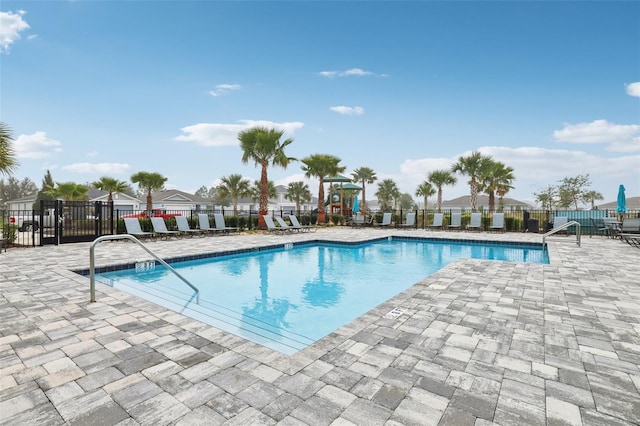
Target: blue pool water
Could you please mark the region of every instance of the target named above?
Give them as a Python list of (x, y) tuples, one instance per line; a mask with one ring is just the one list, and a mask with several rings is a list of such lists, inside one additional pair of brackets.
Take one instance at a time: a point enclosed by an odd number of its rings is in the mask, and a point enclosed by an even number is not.
[(137, 271), (133, 269), (96, 274), (96, 280), (136, 295), (211, 325), (287, 354), (294, 353), (346, 324), (457, 259), (472, 258), (531, 263), (549, 263), (546, 254), (537, 246), (520, 246), (416, 240), (383, 240), (358, 245), (310, 244), (192, 261), (178, 262), (171, 265), (183, 276), (201, 290), (198, 299), (187, 285), (159, 264), (152, 270)]

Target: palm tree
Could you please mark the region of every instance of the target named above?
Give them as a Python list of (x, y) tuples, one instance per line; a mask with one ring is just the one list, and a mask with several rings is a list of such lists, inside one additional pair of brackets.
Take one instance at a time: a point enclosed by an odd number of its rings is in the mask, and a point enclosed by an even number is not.
[(302, 181), (295, 182), (288, 183), (287, 191), (285, 195), (285, 198), (292, 201), (295, 201), (296, 205), (296, 212), (299, 213), (300, 211), (300, 204), (309, 202), (312, 198), (311, 193), (307, 184)]
[(594, 190), (591, 190), (586, 192), (583, 195), (583, 202), (592, 204), (591, 205), (591, 209), (594, 210), (595, 208), (595, 201), (598, 200), (603, 200), (604, 198), (602, 194), (601, 193)]
[(51, 196), (55, 199), (62, 199), (65, 201), (64, 208), (64, 215), (65, 227), (70, 228), (73, 226), (73, 221), (71, 215), (71, 206), (67, 204), (71, 201), (82, 200), (88, 199), (87, 193), (88, 195), (89, 188), (83, 185), (72, 182), (67, 182), (63, 183), (58, 183), (54, 186), (48, 186), (46, 190), (47, 194)]
[(481, 171), (479, 179), (478, 188), (489, 196), (489, 212), (491, 213), (495, 211), (495, 193), (498, 192), (501, 200), (509, 190), (514, 187), (510, 184), (514, 181), (513, 169), (501, 162), (487, 159)]
[[(260, 196), (262, 189), (261, 185), (259, 181), (255, 181), (250, 189), (250, 196), (254, 202), (259, 202)], [(273, 181), (269, 180), (267, 184), (267, 198), (270, 199), (276, 198), (278, 194), (276, 186)]]
[(421, 196), (424, 197), (424, 207), (423, 207), (425, 211), (428, 209), (427, 205), (428, 201), (428, 197), (433, 196), (436, 192), (431, 183), (427, 181), (422, 182), (417, 188), (415, 195), (419, 197)]
[(146, 213), (150, 218), (153, 206), (152, 196), (152, 192), (155, 191), (161, 190), (168, 179), (160, 174), (158, 173), (141, 171), (131, 176), (131, 181), (138, 184), (140, 190), (146, 191)]
[(438, 212), (441, 212), (442, 206), (442, 187), (446, 185), (454, 185), (458, 182), (456, 178), (451, 171), (444, 169), (439, 169), (431, 172), (428, 176), (428, 181), (438, 189), (437, 206)]
[(242, 175), (238, 174), (232, 174), (222, 178), (220, 183), (216, 189), (218, 196), (222, 198), (226, 198), (231, 200), (233, 207), (233, 213), (236, 217), (239, 198), (249, 196), (251, 192), (250, 189), (250, 183), (248, 179), (243, 179)]
[(375, 194), (378, 199), (379, 205), (382, 211), (386, 211), (390, 210), (392, 206), (396, 199), (400, 197), (400, 192), (396, 183), (391, 179), (383, 179), (378, 186), (378, 190)]
[(279, 166), (285, 169), (291, 161), (297, 161), (292, 157), (287, 157), (284, 149), (294, 141), (289, 138), (282, 142), (280, 140), (285, 132), (283, 131), (261, 127), (255, 127), (239, 133), (238, 138), (243, 153), (242, 160), (243, 164), (247, 164), (252, 159), (255, 163), (256, 167), (261, 166), (259, 209), (259, 227), (265, 227), (264, 220), (262, 216), (267, 214), (268, 198), (268, 179), (267, 170), (270, 165)]
[(53, 187), (47, 187), (47, 193), (56, 199), (62, 199), (66, 201), (86, 200), (89, 188), (83, 185), (72, 182), (66, 182), (64, 183), (58, 183)]
[(333, 176), (344, 171), (346, 167), (342, 166), (339, 166), (341, 159), (335, 156), (324, 154), (314, 154), (301, 160), (303, 164), (301, 167), (304, 172), (306, 177), (317, 177), (319, 180), (318, 203), (318, 223), (321, 224), (325, 222), (324, 189), (324, 178), (328, 176)]
[(479, 189), (478, 187), (482, 171), (487, 161), (491, 159), (491, 156), (486, 156), (477, 151), (476, 151), (465, 157), (461, 156), (451, 169), (452, 172), (458, 172), (469, 177), (468, 183), (470, 187), (470, 198), (472, 211), (476, 212), (477, 206), (477, 197)]
[(125, 192), (129, 187), (128, 183), (123, 181), (118, 180), (114, 178), (103, 176), (99, 180), (92, 183), (92, 186), (97, 189), (104, 191), (108, 191), (108, 202), (111, 203), (113, 202), (113, 192), (120, 193)]
[(362, 184), (362, 211), (366, 210), (366, 184), (373, 184), (377, 179), (376, 173), (371, 168), (367, 167), (360, 167), (352, 173), (353, 180)]
[(11, 131), (5, 123), (0, 122), (0, 174), (11, 175), (18, 165), (12, 145), (12, 138)]

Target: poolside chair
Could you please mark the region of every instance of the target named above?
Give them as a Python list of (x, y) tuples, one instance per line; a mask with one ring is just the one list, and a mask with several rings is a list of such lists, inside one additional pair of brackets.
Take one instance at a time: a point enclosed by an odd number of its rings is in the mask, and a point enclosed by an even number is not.
[(214, 213), (214, 218), (216, 229), (220, 232), (228, 233), (233, 232), (238, 232), (240, 228), (234, 227), (227, 227), (225, 223), (224, 215), (221, 213), (216, 213), (215, 215)]
[(478, 212), (473, 212), (475, 213), (471, 213), (470, 222), (466, 227), (466, 230), (471, 231), (471, 230), (476, 231), (482, 231), (482, 214)]
[[(552, 230), (554, 230), (567, 223), (568, 223), (568, 217), (564, 216), (555, 216), (554, 215), (552, 227), (553, 226)], [(562, 233), (568, 236), (568, 232), (567, 229), (565, 229), (556, 233)]]
[(318, 229), (315, 226), (311, 225), (301, 225), (296, 216), (294, 215), (289, 215), (289, 219), (293, 228), (298, 229), (303, 232), (314, 232)]
[(488, 231), (496, 231), (503, 232), (505, 231), (504, 214), (505, 213), (494, 213), (492, 218), (492, 222), (488, 229)]
[(149, 239), (154, 242), (157, 236), (154, 232), (150, 232), (142, 231), (140, 223), (138, 218), (123, 218), (126, 230), (126, 233), (140, 239), (144, 238)]
[(152, 217), (150, 220), (155, 233), (161, 238), (168, 239), (171, 237), (181, 238), (182, 234), (178, 231), (171, 231), (167, 229), (166, 224), (163, 218), (159, 217)]
[(602, 235), (607, 235), (607, 237), (609, 233), (609, 229), (605, 224), (603, 219), (598, 219), (590, 218), (591, 226), (590, 237), (591, 239), (594, 233), (594, 232), (599, 234)]
[(366, 215), (361, 212), (357, 212), (353, 214), (351, 221), (351, 226), (358, 227), (363, 227), (367, 226), (372, 225), (373, 219), (373, 215), (370, 215), (367, 219), (367, 215)]
[(457, 212), (455, 213), (451, 213), (451, 222), (448, 224), (447, 229), (461, 229), (461, 218), (462, 214)]
[(634, 247), (639, 248), (640, 248), (640, 234), (636, 233), (620, 233), (619, 235), (622, 241), (623, 241)]
[(285, 222), (283, 218), (279, 216), (275, 216), (274, 218), (278, 225), (278, 226), (284, 230), (291, 232), (301, 232), (301, 229), (297, 228), (294, 227)]
[(186, 235), (193, 237), (194, 235), (198, 235), (202, 237), (206, 235), (206, 231), (201, 229), (193, 229), (191, 228), (187, 219), (185, 216), (175, 216), (175, 218), (178, 230), (181, 234)]
[(435, 213), (434, 215), (432, 224), (428, 225), (427, 226), (428, 229), (438, 229), (442, 230), (443, 228), (443, 222), (444, 214), (440, 213)]
[(208, 214), (202, 213), (198, 213), (199, 227), (200, 230), (204, 232), (208, 233), (212, 235), (216, 234), (218, 232), (216, 228), (211, 228)]
[(381, 223), (375, 225), (375, 227), (381, 228), (382, 227), (387, 227), (387, 228), (391, 227), (391, 225), (392, 213), (388, 212), (384, 212), (386, 213), (383, 213), (383, 217)]
[(273, 220), (273, 218), (269, 215), (264, 215), (262, 216), (267, 227), (267, 231), (270, 233), (281, 233), (290, 232), (290, 230), (276, 225)]
[(397, 224), (396, 226), (397, 228), (406, 229), (416, 229), (416, 213), (414, 212), (408, 212), (406, 215), (405, 223), (403, 224)]

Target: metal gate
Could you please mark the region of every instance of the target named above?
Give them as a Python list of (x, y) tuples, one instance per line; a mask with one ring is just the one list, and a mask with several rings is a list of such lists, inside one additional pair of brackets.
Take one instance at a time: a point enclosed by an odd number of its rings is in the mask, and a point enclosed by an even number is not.
[(40, 204), (39, 219), (39, 229), (34, 231), (39, 232), (40, 245), (59, 244), (78, 242), (90, 242), (103, 235), (110, 235), (114, 233), (113, 209), (113, 203), (108, 203), (84, 201), (78, 201), (42, 200)]

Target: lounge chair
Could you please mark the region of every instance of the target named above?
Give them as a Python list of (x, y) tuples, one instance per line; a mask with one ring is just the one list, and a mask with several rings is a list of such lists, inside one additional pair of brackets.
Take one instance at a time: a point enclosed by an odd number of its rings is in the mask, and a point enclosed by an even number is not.
[(383, 217), (381, 223), (375, 225), (375, 227), (391, 227), (391, 225), (392, 213), (388, 212), (384, 212), (386, 213), (383, 213)]
[(435, 213), (434, 215), (432, 224), (428, 225), (427, 228), (430, 229), (438, 229), (442, 230), (443, 228), (443, 222), (444, 214), (440, 213)]
[(202, 231), (210, 234), (213, 235), (217, 233), (217, 229), (210, 226), (210, 223), (208, 214), (203, 213), (199, 213), (198, 215), (199, 225), (199, 229)]
[(482, 214), (478, 212), (474, 213), (471, 213), (470, 222), (466, 227), (467, 230), (480, 231), (482, 231)]
[(451, 213), (451, 222), (448, 224), (447, 229), (461, 229), (462, 225), (461, 224), (461, 218), (462, 214), (460, 213)]
[(297, 228), (294, 227), (285, 222), (283, 218), (279, 216), (275, 216), (274, 218), (278, 225), (278, 226), (284, 230), (291, 232), (301, 232), (301, 229)]
[(290, 230), (276, 225), (273, 220), (273, 218), (269, 215), (263, 215), (264, 222), (267, 227), (267, 231), (270, 233), (281, 233), (290, 232)]
[(592, 234), (597, 233), (601, 235), (607, 235), (607, 237), (609, 233), (609, 229), (605, 224), (603, 219), (598, 219), (590, 218), (591, 226), (590, 239), (594, 235)]
[(301, 225), (296, 216), (294, 215), (289, 215), (289, 219), (293, 228), (298, 229), (303, 232), (314, 232), (318, 229), (315, 226), (311, 225)]
[(640, 233), (620, 233), (619, 236), (621, 239), (623, 241), (634, 247), (640, 248)]
[(215, 214), (214, 215), (214, 219), (216, 227), (216, 229), (220, 232), (230, 233), (231, 232), (238, 232), (240, 228), (234, 227), (227, 227), (225, 223), (224, 215), (221, 213), (217, 213)]
[(361, 212), (357, 212), (352, 215), (351, 225), (355, 227), (363, 227), (369, 225), (371, 225), (373, 220), (373, 215), (371, 215), (367, 220), (367, 216)]
[[(552, 227), (553, 226), (552, 230), (554, 230), (568, 223), (568, 217), (564, 216), (555, 216), (554, 215)], [(568, 233), (567, 229), (562, 230), (564, 231), (560, 231), (556, 233), (562, 233), (566, 235), (568, 235)]]
[(632, 234), (640, 233), (640, 218), (624, 218), (620, 225), (619, 232), (622, 233), (634, 233)]
[(163, 218), (159, 217), (152, 217), (150, 220), (155, 233), (161, 238), (169, 239), (171, 237), (181, 238), (182, 234), (178, 231), (171, 231), (167, 229), (166, 224)]
[(488, 231), (496, 231), (503, 232), (505, 231), (504, 214), (505, 213), (494, 213), (492, 218), (492, 222), (488, 229)]
[[(620, 222), (614, 217), (604, 217), (603, 220), (603, 224), (606, 229), (606, 235), (610, 238), (615, 238), (622, 232), (627, 232), (622, 230), (622, 225), (624, 221)], [(628, 227), (629, 222), (627, 222)]]
[(175, 218), (178, 230), (181, 234), (186, 235), (193, 237), (194, 235), (198, 235), (202, 237), (205, 236), (207, 231), (200, 229), (194, 229), (190, 228), (189, 222), (185, 216), (175, 216)]
[(396, 226), (397, 228), (406, 229), (415, 229), (416, 227), (416, 213), (414, 212), (408, 212), (406, 215), (405, 223), (403, 224), (397, 224)]
[(125, 226), (127, 233), (137, 238), (144, 238), (149, 239), (153, 241), (158, 237), (154, 232), (150, 232), (142, 231), (140, 223), (138, 218), (123, 218)]

